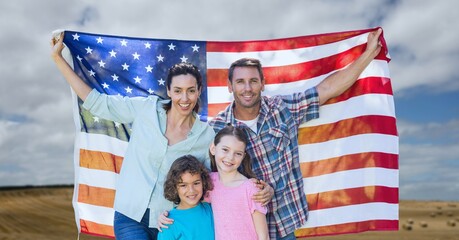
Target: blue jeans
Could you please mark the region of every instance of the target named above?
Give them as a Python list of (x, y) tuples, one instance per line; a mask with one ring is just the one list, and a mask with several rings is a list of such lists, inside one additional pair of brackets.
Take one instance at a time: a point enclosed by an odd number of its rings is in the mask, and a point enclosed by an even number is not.
[(149, 228), (149, 209), (147, 209), (140, 223), (116, 211), (114, 217), (114, 228), (115, 238), (121, 240), (138, 240), (142, 239), (149, 240), (156, 240), (157, 238), (158, 230), (155, 228)]

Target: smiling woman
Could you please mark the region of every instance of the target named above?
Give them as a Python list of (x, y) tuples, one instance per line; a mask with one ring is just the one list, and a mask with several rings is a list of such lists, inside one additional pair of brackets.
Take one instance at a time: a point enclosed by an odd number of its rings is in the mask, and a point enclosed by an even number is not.
[[(132, 124), (132, 133), (124, 156), (122, 167), (116, 182), (116, 191), (114, 199), (114, 233), (108, 230), (102, 234), (119, 239), (156, 239), (158, 231), (156, 227), (156, 220), (162, 211), (172, 208), (172, 203), (163, 198), (163, 181), (173, 161), (177, 158), (186, 154), (192, 154), (209, 167), (209, 158), (207, 154), (207, 149), (215, 133), (207, 124), (197, 119), (198, 100), (202, 87), (202, 78), (197, 67), (187, 63), (177, 63), (169, 69), (166, 82), (167, 94), (172, 99), (164, 100), (155, 95), (144, 97), (132, 98), (106, 94), (94, 89), (75, 72), (62, 56), (64, 32), (57, 41), (53, 38), (50, 42), (52, 59), (69, 84), (83, 102), (83, 107), (96, 117), (126, 124)], [(92, 222), (83, 225), (93, 225)]]

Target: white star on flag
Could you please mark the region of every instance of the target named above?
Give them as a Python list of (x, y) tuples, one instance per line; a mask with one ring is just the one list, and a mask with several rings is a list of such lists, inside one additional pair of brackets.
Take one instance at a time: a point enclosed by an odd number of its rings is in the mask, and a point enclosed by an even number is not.
[(85, 48), (87, 54), (92, 54), (93, 49), (92, 49), (88, 46), (89, 47)]
[(146, 68), (145, 66), (146, 71), (148, 72), (152, 72), (152, 68), (153, 69), (149, 64)]
[(79, 37), (81, 37), (76, 33), (71, 36), (73, 36), (73, 40), (79, 41)]
[(105, 61), (104, 63), (101, 59), (98, 63), (101, 68), (104, 68), (105, 66)]
[(113, 80), (114, 81), (118, 81), (119, 76), (115, 74), (111, 75), (111, 76)]
[(116, 54), (118, 53), (113, 50), (112, 50), (109, 52), (110, 56), (111, 57), (115, 57), (116, 59)]

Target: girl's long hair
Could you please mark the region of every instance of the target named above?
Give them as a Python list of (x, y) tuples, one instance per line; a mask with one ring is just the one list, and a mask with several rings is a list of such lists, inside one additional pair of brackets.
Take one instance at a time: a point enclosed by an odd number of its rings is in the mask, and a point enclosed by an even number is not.
[[(227, 125), (227, 126), (220, 130), (216, 135), (213, 142), (216, 147), (220, 142), (222, 137), (227, 136), (235, 136), (238, 140), (242, 142), (247, 146), (248, 140), (244, 131), (240, 128), (235, 127), (231, 125)], [(248, 178), (256, 178), (256, 176), (252, 170), (252, 164), (251, 159), (249, 155), (245, 149), (244, 153), (244, 157), (238, 170), (241, 174)], [(209, 149), (209, 156), (211, 160), (211, 172), (218, 172), (216, 164), (215, 157), (211, 153)]]

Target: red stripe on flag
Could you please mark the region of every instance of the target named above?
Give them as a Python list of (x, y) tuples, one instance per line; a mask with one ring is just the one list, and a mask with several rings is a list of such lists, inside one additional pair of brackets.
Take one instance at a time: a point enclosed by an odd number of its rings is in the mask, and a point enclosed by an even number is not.
[(356, 233), (366, 231), (379, 230), (377, 231), (388, 230), (398, 230), (399, 228), (398, 224), (398, 220), (371, 220), (369, 221), (355, 222), (343, 224), (331, 225), (321, 227), (307, 228), (299, 229), (295, 231), (295, 237), (304, 237), (332, 235), (350, 233)]
[(114, 204), (115, 194), (116, 191), (113, 189), (102, 188), (98, 187), (90, 186), (83, 184), (79, 184), (78, 197), (78, 202), (84, 203), (92, 205), (101, 206), (106, 207), (113, 208)]
[(299, 37), (286, 38), (269, 40), (264, 40), (245, 42), (225, 42), (211, 41), (207, 42), (206, 48), (207, 52), (247, 52), (262, 51), (285, 50), (323, 45), (340, 41), (372, 31), (374, 29), (369, 29), (367, 30), (350, 31), (330, 34), (321, 34)]
[(80, 219), (80, 222), (81, 232), (90, 235), (104, 237), (110, 238), (114, 238), (114, 233), (113, 226), (106, 225), (97, 223), (91, 221)]
[(307, 194), (308, 207), (310, 211), (339, 207), (361, 204), (377, 202), (382, 202), (396, 204), (398, 203), (399, 196), (398, 193), (398, 188), (394, 188), (382, 186), (367, 186), (365, 187), (343, 189), (332, 191), (324, 192), (313, 194)]
[(318, 161), (308, 162), (304, 162), (300, 163), (300, 166), (303, 177), (311, 177), (318, 176), (335, 172), (357, 169), (373, 167), (377, 167), (391, 169), (398, 169), (398, 155), (394, 154), (385, 153), (379, 152), (368, 152), (364, 153), (351, 154), (334, 158), (327, 159)]
[[(356, 59), (365, 48), (367, 44), (361, 44), (343, 52), (336, 52), (329, 56), (312, 61), (284, 66), (272, 66), (263, 68), (268, 84), (278, 84), (289, 83), (295, 86), (295, 82), (323, 76), (344, 67)], [(371, 31), (376, 29), (361, 30), (281, 39), (244, 42), (207, 42), (207, 52), (231, 53), (240, 52), (243, 57), (244, 52), (283, 51), (316, 46), (327, 47), (321, 44), (338, 43), (351, 37)], [(307, 195), (310, 208), (320, 218), (337, 218), (339, 221), (341, 216), (329, 216), (327, 211), (319, 211), (323, 209), (329, 209), (340, 206), (344, 207), (366, 203), (383, 202), (398, 204), (398, 189), (380, 186), (364, 187), (323, 192), (328, 189), (317, 189), (317, 194)], [(300, 134), (300, 144), (322, 142), (326, 140), (342, 138), (353, 134), (378, 133), (397, 135), (396, 131), (395, 118), (382, 116), (368, 116), (369, 112), (363, 111), (367, 116), (354, 118), (316, 127), (302, 128)], [(307, 162), (301, 163), (301, 169), (305, 178), (355, 169), (360, 169), (372, 167), (392, 169), (398, 170), (398, 155), (375, 152), (343, 156), (319, 161), (315, 159), (300, 159)], [(391, 221), (377, 220), (377, 216), (369, 214), (370, 220), (366, 221), (311, 228), (300, 229), (296, 232), (297, 236), (311, 236), (358, 232), (370, 230), (398, 230), (398, 220)], [(119, 174), (123, 158), (110, 153), (96, 151), (80, 150), (79, 167), (102, 171), (87, 171), (89, 176), (83, 176), (86, 184), (97, 183), (97, 178), (104, 170)], [(372, 93), (392, 95), (389, 78), (379, 77), (369, 77), (364, 79), (360, 79), (352, 88), (336, 98), (329, 100), (327, 104), (343, 101), (352, 97)], [(115, 190), (89, 186), (77, 182), (79, 194), (77, 202), (95, 206), (101, 206), (110, 208), (113, 206)], [(81, 232), (104, 237), (114, 237), (112, 226), (97, 224), (103, 217), (91, 211), (92, 221), (77, 219), (81, 227)], [(227, 69), (209, 69), (207, 78), (208, 86), (227, 87)], [(211, 104), (208, 107), (209, 116), (214, 116), (226, 107), (228, 103)], [(386, 55), (388, 49), (382, 36), (383, 49), (376, 58), (389, 61)], [(393, 109), (389, 100), (382, 108), (387, 112)], [(337, 49), (346, 49), (347, 41)], [(360, 186), (366, 186), (372, 184), (364, 181)], [(312, 140), (301, 137), (305, 135), (311, 136)], [(117, 174), (108, 174), (110, 178), (115, 178)], [(80, 118), (79, 112), (75, 110), (75, 116)], [(364, 125), (357, 127), (350, 126), (351, 124)], [(380, 125), (389, 125), (388, 129)], [(323, 133), (335, 131), (339, 133)], [(79, 212), (79, 206), (74, 210)], [(385, 71), (385, 67), (378, 70)], [(376, 68), (383, 66), (378, 64)]]
[[(304, 80), (323, 75), (346, 66), (355, 60), (365, 49), (365, 45), (359, 45), (343, 52), (328, 57), (307, 62), (289, 65), (272, 67), (263, 67), (263, 71), (266, 82), (266, 84), (277, 84), (294, 82), (300, 80)], [(207, 69), (207, 78), (210, 79), (207, 83), (208, 87), (219, 86), (226, 86), (228, 78), (228, 69)]]
[(208, 104), (208, 115), (209, 117), (213, 117), (217, 115), (220, 111), (222, 111), (227, 107), (229, 103), (222, 103), (218, 104)]
[(318, 143), (336, 139), (338, 139), (361, 134), (376, 133), (391, 135), (397, 136), (397, 132), (394, 128), (396, 121), (395, 117), (375, 115), (370, 115), (366, 116), (362, 116), (349, 119), (345, 119), (334, 123), (321, 125), (312, 127), (299, 128), (298, 141), (300, 145), (305, 144)]
[(93, 151), (84, 149), (80, 149), (80, 167), (82, 167), (91, 169), (111, 171), (116, 173), (120, 173), (122, 162), (124, 158), (107, 152)]
[(325, 104), (329, 104), (343, 101), (349, 99), (349, 98), (366, 94), (382, 94), (393, 95), (392, 87), (391, 87), (389, 78), (381, 77), (365, 77), (367, 78), (362, 78), (357, 81), (353, 86), (338, 96), (327, 101)]

